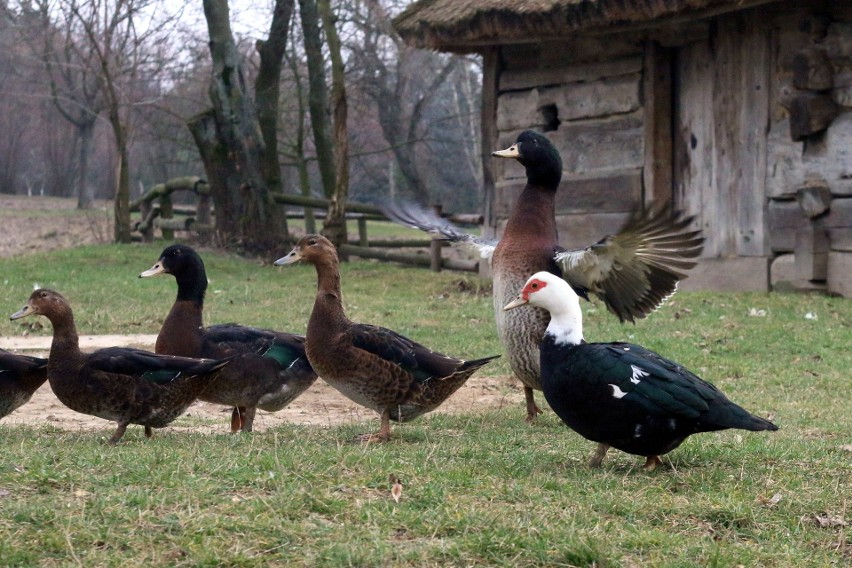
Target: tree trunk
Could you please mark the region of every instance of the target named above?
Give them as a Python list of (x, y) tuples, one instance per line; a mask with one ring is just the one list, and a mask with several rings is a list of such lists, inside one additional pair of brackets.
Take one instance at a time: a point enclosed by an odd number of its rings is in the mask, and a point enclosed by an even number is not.
[[(204, 0), (203, 5), (208, 28), (213, 69), (209, 91), (213, 106), (212, 112), (196, 117), (190, 126), (197, 144), (199, 140), (210, 146), (198, 148), (204, 159), (206, 171), (216, 209), (217, 232), (229, 243), (240, 242), (246, 249), (257, 252), (270, 250), (279, 245), (279, 230), (272, 212), (275, 207), (266, 182), (263, 169), (265, 148), (255, 108), (248, 96), (237, 49), (231, 32), (228, 0)], [(215, 129), (208, 122), (208, 116), (213, 118)], [(214, 176), (224, 174), (223, 179), (215, 180)]]
[(347, 231), (345, 213), (349, 179), (349, 160), (347, 118), (348, 109), (346, 95), (344, 71), (340, 42), (335, 25), (335, 20), (330, 7), (329, 0), (319, 0), (319, 9), (328, 45), (332, 69), (332, 96), (335, 160), (335, 185), (322, 233), (337, 247), (347, 242)]
[(300, 14), (304, 38), (304, 45), (307, 62), (309, 91), (308, 96), (309, 108), (319, 169), (323, 187), (324, 196), (329, 199), (333, 197), (335, 189), (335, 174), (334, 155), (329, 132), (328, 100), (318, 10), (315, 0), (299, 0)]
[[(255, 80), (255, 102), (258, 120), (265, 147), (262, 157), (261, 170), (269, 192), (283, 193), (283, 187), (278, 152), (278, 139), (280, 84), (283, 58), (286, 52), (289, 30), (289, 25), (294, 5), (294, 0), (276, 0), (268, 37), (266, 41), (258, 40), (255, 46), (260, 58), (258, 74)], [(286, 208), (280, 204), (269, 201), (270, 222), (276, 229), (276, 234), (288, 237), (287, 230)]]
[(126, 131), (120, 120), (117, 112), (110, 112), (110, 121), (113, 128), (118, 156), (118, 166), (114, 204), (114, 240), (118, 243), (131, 243), (130, 209), (129, 207), (130, 195), (129, 164), (129, 156)]
[(92, 207), (94, 199), (94, 189), (88, 182), (88, 167), (89, 157), (93, 145), (95, 121), (94, 118), (90, 121), (76, 124), (80, 146), (78, 153), (78, 165), (74, 183), (74, 189), (78, 198), (77, 205), (77, 209), (88, 209)]

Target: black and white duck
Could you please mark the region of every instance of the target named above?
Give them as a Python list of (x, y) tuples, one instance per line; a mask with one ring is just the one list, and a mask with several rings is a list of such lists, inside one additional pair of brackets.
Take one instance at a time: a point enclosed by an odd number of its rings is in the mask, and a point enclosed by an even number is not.
[(646, 457), (644, 468), (651, 471), (660, 462), (659, 456), (676, 448), (691, 434), (735, 428), (756, 431), (779, 429), (772, 422), (754, 415), (732, 402), (717, 388), (676, 363), (640, 346), (627, 343), (586, 343), (583, 337), (582, 315), (578, 296), (565, 281), (548, 272), (539, 272), (530, 277), (515, 300), (502, 309), (509, 311), (528, 305), (546, 310), (551, 317), (540, 345), (541, 385), (547, 403), (568, 426), (584, 437), (600, 444), (589, 465), (599, 467), (609, 447)]

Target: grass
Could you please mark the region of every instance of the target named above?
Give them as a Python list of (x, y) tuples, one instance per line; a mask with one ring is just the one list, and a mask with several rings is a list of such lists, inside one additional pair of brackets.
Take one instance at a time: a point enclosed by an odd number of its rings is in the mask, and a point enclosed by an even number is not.
[[(631, 340), (673, 358), (714, 383), (747, 409), (773, 418), (783, 429), (773, 434), (733, 431), (695, 436), (664, 459), (666, 466), (650, 474), (640, 471), (641, 458), (613, 451), (599, 471), (584, 467), (594, 445), (571, 433), (549, 411), (533, 426), (521, 422), (522, 408), (429, 416), (394, 430), (396, 438), (384, 446), (361, 446), (347, 441), (365, 430), (364, 423), (325, 428), (291, 425), (248, 436), (207, 435), (166, 428), (149, 441), (134, 427), (117, 448), (104, 445), (105, 432), (64, 432), (48, 425), (34, 428), (0, 425), (0, 558), (6, 566), (626, 566), (843, 566), (852, 562), (849, 528), (852, 422), (848, 398), (852, 311), (850, 300), (816, 295), (679, 293), (669, 305), (634, 326), (617, 324), (601, 304), (586, 304), (586, 338), (593, 341)], [(172, 278), (137, 279), (158, 258), (162, 245), (88, 247), (0, 261), (0, 308), (8, 315), (25, 303), (34, 282), (57, 289), (71, 299), (81, 333), (156, 333), (175, 293)], [(501, 352), (493, 330), (489, 283), (470, 276), (358, 261), (341, 267), (345, 304), (352, 319), (385, 325), (440, 350), (468, 358)], [(230, 321), (303, 332), (316, 286), (312, 267), (279, 267), (226, 254), (203, 251), (211, 281), (206, 309), (207, 322)], [(389, 475), (400, 477), (404, 491), (398, 504), (391, 498)], [(23, 332), (18, 322), (7, 322), (0, 336)], [(487, 368), (487, 374), (509, 374), (503, 360)], [(191, 418), (180, 418), (175, 426), (191, 425)], [(49, 326), (31, 333), (50, 334)]]

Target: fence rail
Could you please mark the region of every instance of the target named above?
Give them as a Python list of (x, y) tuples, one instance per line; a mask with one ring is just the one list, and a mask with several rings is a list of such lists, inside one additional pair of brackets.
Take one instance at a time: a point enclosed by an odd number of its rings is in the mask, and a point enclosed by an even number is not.
[[(214, 231), (212, 200), (207, 182), (198, 176), (186, 176), (172, 179), (164, 183), (155, 185), (130, 204), (131, 213), (140, 213), (140, 218), (133, 225), (135, 231), (139, 232), (144, 243), (153, 241), (155, 229), (159, 229), (164, 240), (175, 240), (174, 231), (209, 232)], [(339, 248), (342, 256), (355, 256), (427, 267), (436, 272), (444, 269), (477, 272), (479, 268), (479, 261), (443, 257), (442, 249), (448, 246), (446, 242), (435, 239), (369, 239), (367, 222), (371, 220), (384, 221), (389, 220), (378, 207), (369, 204), (346, 203), (346, 219), (356, 221), (358, 229), (358, 239), (350, 239)], [(327, 199), (286, 194), (274, 194), (273, 198), (278, 204), (302, 208), (305, 212), (287, 211), (286, 219), (302, 219), (307, 217), (306, 211), (311, 210), (314, 218), (323, 219), (330, 203)], [(196, 207), (174, 206), (171, 195), (177, 191), (190, 191), (198, 197)], [(458, 223), (482, 225), (484, 216), (477, 214), (444, 215), (451, 221)], [(396, 249), (425, 249), (429, 249), (429, 254), (405, 252)]]

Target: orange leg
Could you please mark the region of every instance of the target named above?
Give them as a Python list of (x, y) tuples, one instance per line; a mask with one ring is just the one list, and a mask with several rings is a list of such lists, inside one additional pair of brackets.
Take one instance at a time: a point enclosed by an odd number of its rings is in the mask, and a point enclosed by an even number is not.
[(603, 460), (610, 447), (608, 444), (599, 443), (593, 456), (589, 462), (589, 467), (596, 468), (600, 467)]
[(241, 407), (235, 406), (232, 412), (231, 423), (231, 432), (235, 433), (243, 429), (244, 422), (245, 408)]
[(646, 456), (646, 462), (641, 468), (648, 472), (652, 472), (658, 465), (662, 465), (662, 461), (660, 459), (658, 455)]
[(534, 398), (534, 391), (532, 388), (524, 386), (524, 391), (526, 403), (527, 413), (525, 420), (526, 422), (531, 423), (536, 421), (538, 415), (542, 413), (541, 409), (537, 405)]
[(367, 443), (380, 443), (387, 442), (390, 438), (390, 409), (384, 409), (381, 414), (381, 424), (379, 432), (372, 434), (365, 434), (358, 437), (356, 440)]

